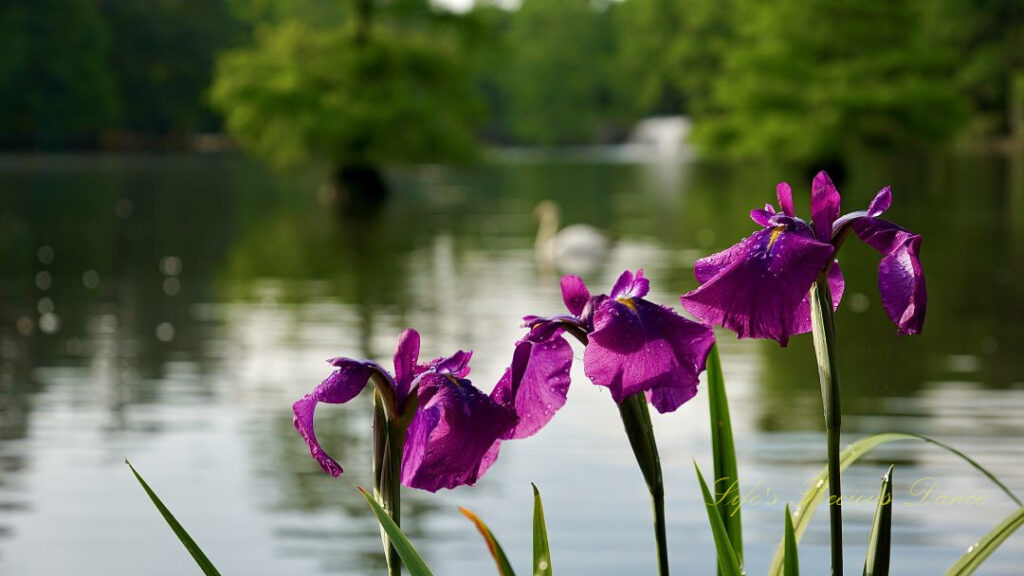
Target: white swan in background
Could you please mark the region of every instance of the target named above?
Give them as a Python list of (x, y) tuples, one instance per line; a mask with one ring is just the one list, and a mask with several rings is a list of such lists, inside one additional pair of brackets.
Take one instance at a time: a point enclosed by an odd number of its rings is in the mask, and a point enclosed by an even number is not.
[(539, 203), (534, 210), (534, 216), (540, 221), (535, 242), (536, 259), (541, 269), (547, 271), (554, 270), (581, 275), (588, 275), (599, 269), (606, 259), (612, 245), (608, 236), (592, 226), (584, 224), (575, 224), (559, 229), (560, 209), (553, 201), (546, 200)]

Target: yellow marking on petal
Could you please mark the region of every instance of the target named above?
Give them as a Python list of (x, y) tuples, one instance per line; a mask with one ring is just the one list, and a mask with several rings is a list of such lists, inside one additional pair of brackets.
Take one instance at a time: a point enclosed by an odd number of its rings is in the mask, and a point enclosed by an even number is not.
[(633, 312), (637, 312), (636, 306), (632, 298), (617, 298), (616, 301), (630, 308)]
[(773, 228), (772, 232), (770, 236), (769, 242), (765, 250), (770, 251), (773, 245), (777, 240), (781, 234), (785, 231), (786, 227), (787, 226), (781, 225)]

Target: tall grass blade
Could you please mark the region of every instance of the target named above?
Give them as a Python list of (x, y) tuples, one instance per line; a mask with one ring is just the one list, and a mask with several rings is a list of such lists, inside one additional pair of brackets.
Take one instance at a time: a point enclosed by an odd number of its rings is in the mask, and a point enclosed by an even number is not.
[(946, 572), (946, 576), (967, 576), (974, 573), (987, 558), (1013, 533), (1024, 524), (1024, 506), (1012, 513), (991, 531), (975, 544), (968, 548), (967, 553), (963, 556)]
[(784, 538), (785, 548), (784, 567), (783, 576), (799, 576), (799, 564), (797, 542), (793, 526), (789, 505), (787, 504), (785, 508), (785, 521)]
[[(1020, 499), (990, 472), (977, 462), (962, 452), (942, 442), (920, 435), (908, 433), (883, 433), (861, 439), (847, 447), (840, 455), (840, 470), (845, 469), (877, 447), (891, 442), (903, 440), (919, 440), (935, 445), (956, 455), (965, 461), (988, 478), (1019, 506), (1023, 506)], [(814, 512), (823, 499), (826, 491), (828, 472), (826, 467), (811, 482), (798, 509), (794, 514), (795, 535), (798, 543), (805, 531)], [(781, 576), (785, 549), (784, 542), (780, 542), (778, 546), (769, 571), (769, 576)]]
[(483, 537), (496, 564), (499, 576), (514, 576), (514, 572), (508, 559), (504, 551), (491, 531), (483, 521), (472, 512), (465, 508), (459, 507), (460, 512), (472, 521), (475, 525), (477, 529)]
[(720, 573), (724, 576), (744, 576), (740, 562), (734, 551), (722, 517), (711, 493), (695, 461), (695, 467), (705, 503), (710, 524), (715, 542)]
[(533, 568), (534, 576), (553, 576), (544, 512), (541, 497), (536, 485), (532, 484), (534, 495), (533, 540)]
[(708, 355), (707, 368), (708, 390), (711, 425), (711, 435), (714, 463), (714, 490), (716, 502), (734, 551), (741, 565), (743, 555), (739, 476), (732, 431), (730, 413), (721, 363), (716, 343)]
[(870, 534), (863, 575), (868, 576), (888, 576), (890, 563), (891, 535), (891, 528), (893, 497), (892, 488), (893, 466), (890, 466), (887, 472), (883, 477), (876, 511)]
[(221, 576), (218, 571), (192, 538), (175, 518), (128, 460), (124, 460), (135, 477), (169, 526), (206, 576)]
[(361, 487), (356, 486), (366, 500), (382, 528), (386, 532), (391, 544), (404, 563), (406, 568), (411, 576), (432, 576), (431, 571), (416, 549), (394, 521), (370, 493)]

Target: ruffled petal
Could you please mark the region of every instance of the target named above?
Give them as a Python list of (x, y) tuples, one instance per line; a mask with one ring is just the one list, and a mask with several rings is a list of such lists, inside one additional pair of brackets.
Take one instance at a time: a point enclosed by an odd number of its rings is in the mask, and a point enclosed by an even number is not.
[(860, 239), (883, 255), (879, 268), (878, 284), (883, 306), (888, 316), (897, 325), (900, 335), (919, 334), (923, 327), (927, 305), (926, 283), (920, 261), (921, 236), (881, 219), (866, 216), (852, 220), (851, 226)]
[(584, 355), (584, 371), (596, 385), (608, 387), (616, 403), (637, 392), (650, 392), (649, 397), (660, 412), (672, 411), (695, 395), (700, 371), (704, 371), (706, 358), (714, 339), (712, 328), (686, 319), (667, 308), (639, 299), (623, 302), (608, 298), (595, 313), (595, 327)]
[(702, 321), (715, 325), (721, 325), (737, 333), (739, 338), (773, 338), (785, 347), (791, 335), (809, 331), (809, 319), (795, 319), (798, 313), (804, 314), (801, 306), (811, 286), (832, 255), (832, 244), (814, 239), (808, 230), (801, 228), (785, 230), (781, 227), (761, 230), (729, 249), (695, 265), (695, 274), (706, 279), (700, 287), (682, 296), (681, 301), (685, 309)]
[(782, 212), (790, 216), (795, 216), (792, 190), (789, 184), (785, 182), (780, 182), (777, 186), (777, 196)]
[(816, 237), (820, 240), (828, 240), (831, 235), (833, 224), (840, 214), (840, 194), (826, 173), (822, 170), (814, 177), (812, 185), (812, 219)]
[(316, 437), (313, 424), (316, 405), (321, 402), (334, 404), (345, 403), (357, 396), (366, 385), (372, 375), (376, 372), (381, 373), (389, 382), (392, 378), (376, 364), (371, 362), (362, 362), (345, 358), (336, 358), (330, 361), (337, 369), (309, 394), (300, 399), (293, 404), (293, 424), (305, 441), (313, 458), (318, 462), (324, 471), (335, 477), (339, 476), (343, 471), (340, 465), (323, 450)]
[(590, 294), (583, 280), (577, 276), (573, 275), (565, 275), (561, 280), (561, 288), (564, 302), (568, 310), (575, 316), (579, 316), (590, 298)]
[(642, 269), (638, 269), (635, 275), (628, 270), (622, 272), (613, 287), (610, 294), (610, 298), (641, 298), (647, 294), (649, 290), (649, 280), (644, 277)]
[(407, 486), (434, 492), (440, 489), (474, 484), (495, 459), (499, 439), (508, 433), (516, 423), (515, 414), (475, 388), (469, 381), (435, 373), (422, 375), (418, 388), (419, 408), (409, 427), (403, 455), (402, 472), (402, 483)]
[(543, 334), (544, 338), (539, 340), (531, 340), (532, 333), (517, 343), (512, 362), (491, 394), (492, 399), (515, 412), (519, 421), (502, 439), (526, 438), (534, 434), (547, 424), (558, 410), (565, 404), (570, 382), (570, 371), (574, 355), (569, 344), (559, 332)]

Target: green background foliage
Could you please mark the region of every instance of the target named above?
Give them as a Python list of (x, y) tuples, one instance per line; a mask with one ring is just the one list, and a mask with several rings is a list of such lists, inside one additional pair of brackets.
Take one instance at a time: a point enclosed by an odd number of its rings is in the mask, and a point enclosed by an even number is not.
[(965, 142), (998, 141), (1020, 135), (1023, 112), (1024, 9), (1012, 0), (523, 0), (515, 10), (482, 0), (466, 13), (452, 13), (426, 0), (208, 0), (9, 0), (0, 9), (6, 48), (0, 56), (0, 146), (19, 148), (96, 147), (110, 144), (184, 142), (194, 133), (227, 131), (245, 147), (281, 165), (320, 156), (346, 165), (469, 159), (476, 143), (563, 145), (623, 141), (635, 121), (649, 115), (686, 114), (695, 121), (694, 143), (708, 156), (828, 160), (856, 152), (918, 149)]

